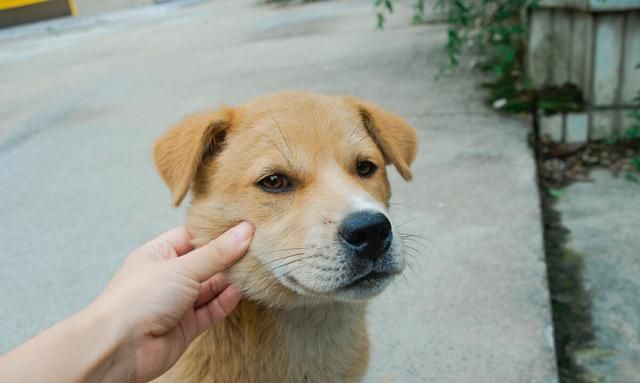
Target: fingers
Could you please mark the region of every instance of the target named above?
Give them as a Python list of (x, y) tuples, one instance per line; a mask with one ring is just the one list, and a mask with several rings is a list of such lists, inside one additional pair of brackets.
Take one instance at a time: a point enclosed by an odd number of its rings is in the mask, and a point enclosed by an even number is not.
[(174, 249), (178, 256), (180, 256), (188, 252), (193, 249), (193, 248), (190, 242), (192, 238), (184, 225), (182, 225), (168, 231), (164, 233), (152, 241), (165, 241)]
[(228, 316), (235, 308), (238, 304), (241, 298), (241, 294), (234, 286), (228, 286), (214, 299), (205, 305), (195, 310), (198, 336), (212, 325)]
[(185, 226), (179, 226), (164, 233), (143, 245), (131, 254), (136, 258), (141, 258), (144, 260), (148, 261), (151, 255), (153, 260), (158, 259), (170, 259), (184, 254), (193, 249), (193, 247), (190, 242), (191, 241), (191, 237)]
[(194, 305), (196, 308), (201, 306), (207, 303), (216, 297), (230, 285), (223, 276), (222, 274), (218, 273), (208, 280), (201, 284), (200, 291), (199, 295)]
[(180, 265), (195, 275), (197, 280), (201, 283), (206, 281), (216, 273), (226, 269), (239, 260), (247, 251), (250, 241), (253, 236), (255, 229), (252, 223), (244, 221), (222, 234), (221, 236), (204, 246), (194, 250), (176, 259)]

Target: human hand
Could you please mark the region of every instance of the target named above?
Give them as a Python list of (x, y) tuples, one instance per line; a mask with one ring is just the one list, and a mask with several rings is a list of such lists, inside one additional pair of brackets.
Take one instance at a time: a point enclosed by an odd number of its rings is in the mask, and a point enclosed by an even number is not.
[(115, 356), (120, 367), (120, 373), (130, 377), (129, 381), (146, 382), (162, 374), (174, 364), (194, 339), (213, 324), (225, 318), (236, 306), (240, 299), (240, 292), (228, 283), (219, 272), (225, 270), (239, 260), (246, 252), (254, 232), (254, 226), (248, 222), (242, 222), (205, 246), (192, 250), (189, 234), (185, 227), (178, 227), (145, 244), (131, 253), (105, 290), (87, 311), (117, 321), (115, 333), (121, 338)]

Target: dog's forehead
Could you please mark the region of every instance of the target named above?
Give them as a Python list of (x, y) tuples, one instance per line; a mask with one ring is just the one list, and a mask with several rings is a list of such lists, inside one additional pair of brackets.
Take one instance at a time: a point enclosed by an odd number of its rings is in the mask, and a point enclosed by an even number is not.
[(328, 152), (350, 142), (358, 142), (366, 133), (363, 129), (362, 121), (357, 112), (350, 108), (340, 98), (317, 95), (301, 95), (285, 93), (276, 97), (267, 97), (243, 106), (240, 111), (238, 123), (240, 134), (246, 137), (254, 136), (250, 139), (242, 139), (264, 147), (284, 145), (287, 150), (306, 150)]
[(292, 134), (301, 130), (314, 130), (331, 128), (346, 123), (354, 123), (359, 121), (357, 114), (347, 106), (341, 98), (321, 95), (292, 92), (285, 93), (264, 97), (246, 105), (242, 108), (241, 119), (241, 124), (253, 127), (288, 129)]

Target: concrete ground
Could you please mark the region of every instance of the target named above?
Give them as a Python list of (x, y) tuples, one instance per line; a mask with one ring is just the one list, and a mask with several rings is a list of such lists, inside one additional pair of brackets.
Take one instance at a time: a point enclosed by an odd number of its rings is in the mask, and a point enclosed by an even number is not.
[(591, 298), (591, 315), (594, 337), (594, 344), (574, 354), (575, 359), (597, 382), (610, 383), (640, 383), (640, 303), (638, 293), (640, 289), (640, 258), (638, 228), (638, 219), (640, 215), (640, 186), (621, 177), (614, 178), (609, 171), (600, 170), (591, 172), (593, 183), (576, 183), (565, 189), (555, 207), (561, 212), (563, 225), (570, 230), (567, 246), (582, 259), (584, 273), (583, 278), (585, 287)]
[(142, 7), (154, 4), (157, 1), (151, 0), (74, 0), (78, 15), (82, 17), (95, 15), (132, 8)]
[(393, 171), (394, 215), (405, 231), (425, 237), (425, 243), (411, 259), (411, 269), (371, 305), (369, 318), (373, 350), (366, 382), (556, 382), (556, 373), (534, 164), (526, 143), (527, 121), (499, 116), (483, 106), (480, 79), (463, 71), (436, 80), (447, 28), (442, 25), (410, 27), (411, 1), (400, 2), (385, 31), (374, 32), (375, 18), (368, 0), (323, 2), (280, 8), (256, 5), (253, 0), (219, 0), (163, 11), (138, 12), (100, 22), (74, 22), (0, 33), (0, 218), (0, 307), (0, 351), (5, 351), (88, 304), (98, 294), (128, 252), (147, 239), (183, 221), (183, 211), (170, 209), (169, 194), (153, 168), (149, 150), (154, 139), (183, 115), (224, 103), (235, 104), (278, 89), (297, 88), (332, 94), (349, 93), (374, 101), (404, 116), (419, 129), (420, 149), (412, 183), (404, 183)]

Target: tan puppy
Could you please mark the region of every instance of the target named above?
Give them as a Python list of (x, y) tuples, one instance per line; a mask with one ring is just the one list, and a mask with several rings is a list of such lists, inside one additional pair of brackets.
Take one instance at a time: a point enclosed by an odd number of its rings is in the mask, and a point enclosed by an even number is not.
[(359, 382), (363, 376), (368, 362), (368, 340), (365, 319), (366, 301), (384, 289), (405, 264), (399, 233), (389, 220), (387, 212), (390, 192), (385, 166), (392, 163), (407, 181), (411, 178), (409, 167), (415, 157), (417, 143), (415, 130), (398, 116), (367, 102), (350, 97), (332, 97), (303, 92), (280, 92), (244, 105), (189, 117), (158, 140), (153, 151), (159, 172), (173, 193), (173, 205), (179, 205), (190, 189), (194, 198), (188, 212), (188, 225), (195, 246), (202, 246), (241, 220), (251, 220), (257, 228), (250, 250), (244, 258), (227, 272), (227, 279), (242, 290), (245, 298), (226, 321), (213, 327), (197, 339), (174, 367), (158, 380), (174, 382), (278, 382)]

